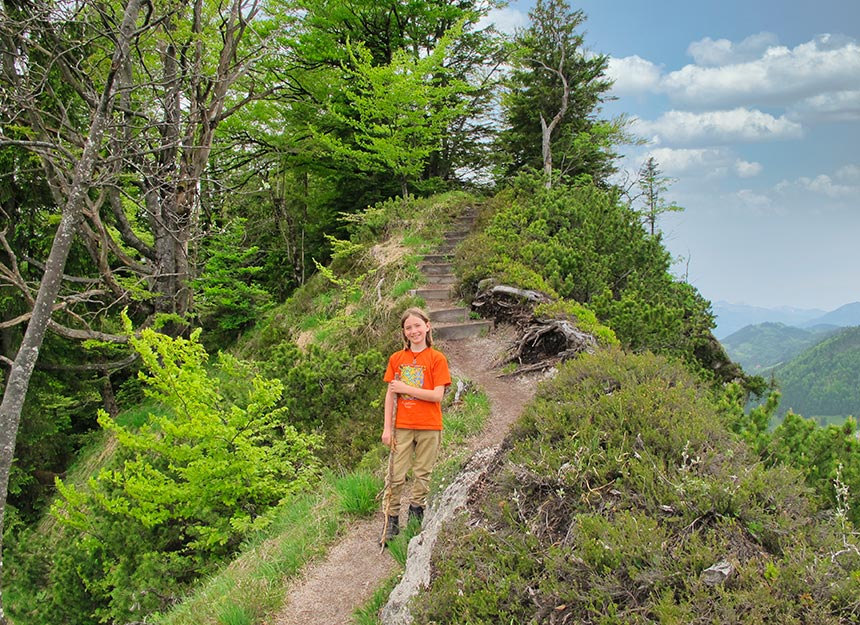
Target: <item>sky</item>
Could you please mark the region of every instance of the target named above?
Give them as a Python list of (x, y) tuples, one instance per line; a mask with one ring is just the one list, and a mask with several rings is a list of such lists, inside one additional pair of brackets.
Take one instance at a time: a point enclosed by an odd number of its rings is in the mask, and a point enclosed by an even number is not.
[[(692, 283), (707, 300), (772, 308), (783, 307), (830, 310), (860, 300), (860, 0), (656, 0), (569, 0), (586, 18), (580, 28), (587, 52), (608, 55), (613, 101), (604, 104), (602, 117), (629, 116), (631, 132), (647, 141), (643, 146), (621, 146), (623, 168), (635, 173), (648, 156), (653, 156), (670, 184), (664, 198), (685, 208), (683, 212), (663, 215), (658, 223), (666, 246), (677, 260), (672, 272)], [(496, 26), (509, 32), (527, 26), (532, 0), (522, 0), (492, 14)]]

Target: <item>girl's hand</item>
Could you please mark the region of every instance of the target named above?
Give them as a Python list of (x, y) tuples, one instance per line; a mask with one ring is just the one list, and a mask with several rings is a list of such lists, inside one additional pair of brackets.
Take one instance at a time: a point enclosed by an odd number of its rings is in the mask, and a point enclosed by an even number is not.
[(408, 394), (416, 389), (415, 388), (398, 379), (393, 379), (389, 384), (389, 388), (390, 392), (398, 394)]
[(382, 443), (386, 445), (387, 446), (391, 446), (392, 439), (392, 435), (390, 430), (384, 430), (381, 437)]

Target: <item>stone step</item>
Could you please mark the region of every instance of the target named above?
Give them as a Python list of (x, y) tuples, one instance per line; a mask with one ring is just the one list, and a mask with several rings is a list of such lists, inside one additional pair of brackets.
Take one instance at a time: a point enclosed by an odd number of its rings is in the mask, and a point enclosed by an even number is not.
[(489, 320), (475, 320), (452, 324), (434, 325), (432, 330), (434, 339), (443, 340), (458, 340), (476, 337), (492, 330), (493, 326), (493, 322)]
[(453, 285), (457, 283), (457, 278), (452, 274), (439, 274), (437, 275), (425, 275), (425, 280), (427, 284), (432, 285)]
[(423, 260), (425, 263), (434, 264), (448, 263), (452, 258), (450, 254), (428, 254), (423, 256)]
[(420, 262), (418, 265), (418, 269), (426, 276), (435, 275), (443, 275), (453, 273), (453, 265), (447, 262), (441, 263)]
[(427, 285), (429, 286), (419, 288), (414, 291), (414, 294), (426, 300), (443, 300), (451, 298), (453, 290), (450, 285)]
[(442, 323), (461, 322), (469, 320), (469, 309), (462, 307), (458, 307), (456, 308), (447, 308), (427, 311), (431, 321), (435, 324), (438, 323)]

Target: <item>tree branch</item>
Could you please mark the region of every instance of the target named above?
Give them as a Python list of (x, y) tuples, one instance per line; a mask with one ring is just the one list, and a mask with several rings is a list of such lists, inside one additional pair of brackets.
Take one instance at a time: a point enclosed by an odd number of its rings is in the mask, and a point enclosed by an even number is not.
[(103, 363), (87, 363), (75, 365), (71, 365), (48, 363), (40, 362), (36, 367), (41, 370), (64, 371), (107, 371), (124, 368), (130, 365), (139, 358), (138, 352), (133, 352), (128, 356), (122, 360)]

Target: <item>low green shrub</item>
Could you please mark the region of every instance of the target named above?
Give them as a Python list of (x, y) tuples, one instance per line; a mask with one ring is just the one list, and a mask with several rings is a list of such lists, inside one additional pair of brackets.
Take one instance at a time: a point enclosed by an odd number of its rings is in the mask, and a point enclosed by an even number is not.
[[(773, 390), (763, 403), (747, 408), (747, 395), (739, 383), (727, 385), (719, 397), (720, 414), (730, 429), (742, 437), (768, 465), (782, 464), (801, 470), (807, 484), (824, 507), (843, 510), (847, 518), (856, 526), (860, 526), (860, 443), (856, 421), (850, 417), (842, 423), (820, 426), (815, 419), (808, 419), (789, 411), (779, 423), (772, 428), (780, 401), (780, 393)], [(845, 491), (840, 496), (840, 487)]]
[(316, 434), (300, 432), (280, 419), (283, 410), (276, 407), (283, 387), (279, 381), (260, 377), (250, 365), (223, 353), (211, 367), (196, 330), (189, 339), (172, 338), (148, 328), (133, 336), (129, 322), (127, 331), (144, 367), (139, 374), (149, 398), (164, 408), (150, 414), (144, 425), (123, 425), (102, 411), (98, 423), (114, 437), (118, 446), (110, 462), (84, 485), (58, 482), (59, 498), (51, 509), (65, 531), (46, 579), (41, 610), (46, 622), (84, 623), (133, 620), (169, 606), (189, 585), (236, 553), (244, 539), (271, 523), (270, 512), (287, 497), (308, 488), (319, 476), (319, 461), (315, 454), (321, 442)]
[[(434, 562), (432, 587), (414, 601), (415, 621), (430, 623), (681, 623), (776, 622), (854, 623), (860, 608), (860, 542), (849, 525), (823, 515), (795, 470), (781, 466), (768, 467), (725, 427), (707, 391), (680, 365), (650, 354), (628, 355), (615, 349), (567, 362), (555, 378), (545, 383), (507, 439), (499, 470), (477, 487), (471, 517), (448, 529)], [(726, 580), (711, 580), (709, 569), (722, 562), (731, 568)]]
[(359, 354), (346, 350), (326, 349), (311, 344), (305, 351), (293, 343), (285, 342), (272, 349), (267, 360), (262, 366), (266, 375), (282, 380), (284, 387), (282, 404), (286, 410), (285, 421), (304, 431), (317, 431), (325, 434), (324, 453), (330, 468), (353, 466), (361, 457), (377, 443), (382, 421), (382, 400), (384, 396), (383, 376), (385, 361), (381, 353), (373, 349)]

